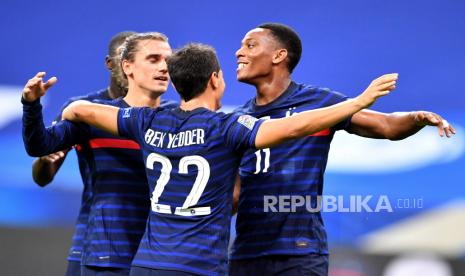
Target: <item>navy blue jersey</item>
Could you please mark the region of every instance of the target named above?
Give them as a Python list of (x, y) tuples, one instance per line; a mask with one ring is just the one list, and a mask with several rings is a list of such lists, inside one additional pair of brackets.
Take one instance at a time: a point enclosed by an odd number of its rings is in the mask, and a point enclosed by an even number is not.
[[(44, 127), (40, 111), (41, 107), (39, 101), (35, 103), (25, 104), (24, 111), (23, 137), (27, 150), (38, 156), (44, 155), (76, 145), (80, 168), (84, 185), (83, 200), (69, 259), (80, 261), (84, 265), (107, 267), (129, 268), (145, 228), (146, 220), (150, 205), (148, 187), (140, 147), (136, 142), (111, 135), (103, 131), (84, 124), (78, 124), (67, 121), (61, 121), (48, 128)], [(101, 98), (94, 97), (85, 99), (121, 107), (129, 107), (121, 98), (107, 102)], [(174, 105), (163, 101), (164, 106), (172, 107)]]
[[(320, 212), (310, 212), (306, 210), (305, 206), (297, 208), (295, 212), (273, 212), (269, 209), (265, 212), (265, 196), (290, 196), (294, 195), (305, 196), (310, 196), (312, 207), (316, 207), (317, 196), (321, 196), (323, 188), (323, 178), (331, 141), (336, 130), (347, 128), (350, 122), (349, 117), (331, 129), (327, 129), (301, 139), (292, 140), (275, 147), (256, 151), (250, 149), (246, 151), (240, 165), (241, 189), (236, 226), (237, 235), (232, 248), (231, 259), (244, 259), (262, 256), (283, 254), (298, 255), (313, 253), (328, 254), (327, 238)], [(336, 104), (347, 99), (347, 97), (327, 89), (299, 84), (292, 82), (289, 87), (282, 95), (267, 105), (257, 106), (254, 98), (237, 110), (262, 119), (288, 117), (295, 113)]]
[[(92, 194), (91, 189), (92, 185), (92, 175), (90, 165), (91, 161), (88, 157), (92, 156), (87, 147), (85, 150), (76, 150), (79, 168), (83, 184), (83, 189), (81, 199), (81, 203), (78, 216), (75, 227), (75, 231), (72, 240), (72, 244), (68, 254), (68, 260), (81, 262), (81, 255), (83, 247), (83, 239), (85, 235), (85, 231), (87, 228), (88, 218), (92, 201)], [(89, 101), (102, 100), (111, 100), (108, 89), (103, 90), (80, 97), (74, 97), (64, 104), (61, 111), (67, 106), (72, 102), (78, 100), (85, 100)], [(52, 124), (55, 124), (61, 120), (61, 112), (60, 113)], [(82, 149), (82, 146), (77, 146), (76, 149)]]
[(175, 270), (204, 275), (227, 275), (227, 255), (232, 199), (233, 184), (242, 153), (246, 148), (255, 148), (255, 137), (261, 121), (247, 115), (216, 113), (204, 108), (198, 108), (192, 111), (183, 111), (179, 108), (168, 110), (154, 110), (146, 108), (121, 109), (118, 116), (118, 128), (119, 134), (135, 140), (141, 145), (151, 192), (151, 209), (145, 233), (132, 266), (166, 270)]
[[(79, 168), (83, 184), (83, 189), (81, 199), (81, 203), (73, 237), (71, 247), (68, 256), (68, 261), (79, 262), (78, 268), (80, 266), (81, 256), (83, 244), (83, 240), (87, 226), (88, 217), (92, 200), (92, 194), (91, 190), (92, 176), (90, 165), (90, 159), (86, 157), (92, 156), (85, 150), (77, 150), (76, 152), (78, 160)], [(61, 111), (71, 103), (77, 100), (85, 100), (89, 101), (102, 100), (111, 100), (108, 89), (105, 89), (83, 96), (74, 97), (70, 99), (62, 106), (61, 110), (54, 120), (53, 125), (62, 120), (61, 119)], [(24, 124), (32, 123), (34, 124), (41, 121), (40, 116), (35, 116), (36, 122), (32, 122), (29, 118)], [(37, 148), (37, 146), (29, 142), (25, 142), (26, 148), (30, 143), (32, 147)], [(36, 112), (31, 115), (38, 115), (38, 113)], [(82, 147), (78, 146), (76, 147), (79, 149)], [(24, 115), (27, 115), (26, 110)], [(29, 141), (34, 139), (28, 139)]]

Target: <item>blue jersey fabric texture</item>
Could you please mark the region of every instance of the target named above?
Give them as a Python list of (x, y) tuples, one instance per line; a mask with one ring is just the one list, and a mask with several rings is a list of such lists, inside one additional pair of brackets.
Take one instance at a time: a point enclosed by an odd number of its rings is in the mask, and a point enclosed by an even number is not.
[[(80, 173), (83, 183), (83, 189), (81, 199), (81, 203), (77, 220), (75, 226), (75, 231), (72, 238), (72, 243), (68, 255), (68, 261), (73, 263), (78, 262), (78, 271), (80, 275), (80, 268), (81, 256), (83, 245), (83, 241), (87, 225), (90, 208), (92, 201), (92, 194), (91, 190), (92, 184), (92, 176), (88, 158), (89, 153), (84, 150), (76, 151)], [(84, 96), (74, 97), (70, 99), (63, 105), (61, 109), (62, 110), (71, 103), (78, 100), (94, 101), (97, 100), (111, 100), (107, 88)], [(42, 120), (39, 111), (31, 112), (25, 112), (24, 116), (33, 115), (26, 120), (23, 120), (23, 127), (29, 124), (33, 125), (40, 124)], [(34, 138), (31, 133), (32, 137), (26, 138), (25, 143), (26, 148), (30, 147), (34, 151), (44, 150), (44, 148), (39, 149)], [(61, 110), (52, 123), (55, 124), (61, 121)], [(37, 128), (32, 127), (29, 131), (23, 128), (23, 134), (27, 135)], [(70, 142), (66, 142), (63, 144), (72, 144), (71, 146), (75, 145)], [(35, 155), (46, 155), (44, 154), (36, 153)], [(71, 134), (69, 131), (68, 134), (62, 134), (63, 136)], [(61, 147), (60, 150), (67, 148)], [(39, 108), (37, 104), (35, 108)], [(33, 135), (37, 135), (35, 132)]]
[(227, 261), (233, 185), (242, 154), (247, 148), (255, 148), (255, 137), (261, 121), (247, 115), (216, 113), (204, 108), (198, 108), (191, 111), (184, 111), (179, 108), (170, 110), (164, 109), (131, 108), (119, 110), (118, 127), (119, 134), (135, 140), (141, 145), (152, 198), (152, 206), (147, 224), (147, 228), (133, 262), (133, 267), (142, 267), (160, 270), (172, 270), (204, 275), (226, 275), (228, 270)]
[[(65, 121), (60, 121), (49, 127), (45, 128), (42, 118), (40, 102), (28, 103), (23, 102), (23, 138), (25, 146), (29, 153), (35, 156), (43, 156), (57, 151), (75, 146), (84, 187), (82, 197), (82, 202), (68, 259), (72, 261), (80, 261), (82, 265), (128, 269), (136, 251), (145, 228), (146, 220), (150, 205), (148, 187), (140, 147), (136, 142), (111, 135), (105, 132), (87, 125)], [(97, 93), (71, 99), (69, 103), (76, 100), (86, 100), (121, 107), (128, 107), (127, 103), (121, 98), (110, 100), (107, 91), (103, 90)], [(173, 102), (162, 101), (162, 106), (171, 107), (177, 106)]]
[[(273, 212), (269, 209), (265, 213), (264, 202), (265, 196), (309, 196), (312, 207), (316, 207), (317, 196), (321, 196), (323, 189), (323, 179), (331, 141), (336, 130), (345, 129), (350, 125), (350, 117), (331, 128), (303, 138), (289, 141), (275, 147), (258, 151), (248, 149), (245, 154), (240, 165), (241, 188), (236, 225), (236, 236), (230, 258), (234, 260), (238, 260), (273, 255), (303, 255), (311, 253), (328, 254), (327, 239), (326, 233), (320, 212), (309, 212), (304, 206), (296, 208), (295, 212)], [(328, 89), (291, 82), (287, 90), (279, 97), (269, 104), (260, 106), (255, 104), (255, 97), (236, 110), (262, 119), (287, 117), (299, 112), (329, 106), (347, 100), (346, 96)]]

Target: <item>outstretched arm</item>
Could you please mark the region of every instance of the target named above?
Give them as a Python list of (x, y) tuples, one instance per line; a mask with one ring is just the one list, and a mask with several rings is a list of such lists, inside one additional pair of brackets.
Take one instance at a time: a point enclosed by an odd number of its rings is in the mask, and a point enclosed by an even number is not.
[(285, 118), (264, 121), (258, 131), (255, 142), (256, 148), (265, 148), (274, 146), (288, 140), (303, 137), (330, 127), (345, 119), (347, 117), (359, 111), (372, 105), (376, 99), (387, 94), (394, 89), (399, 74), (387, 74), (375, 79), (365, 91), (357, 97), (335, 105), (323, 108), (302, 112), (293, 116)]
[(72, 103), (66, 107), (63, 111), (63, 119), (69, 120), (75, 122), (83, 122), (87, 124), (91, 125), (113, 134), (118, 135), (117, 119), (119, 108), (112, 106), (105, 105), (93, 103), (86, 101), (79, 100)]
[(407, 112), (397, 112), (388, 114), (369, 110), (363, 110), (353, 115), (348, 131), (350, 133), (365, 137), (381, 139), (400, 140), (410, 136), (416, 133), (424, 127), (429, 125), (438, 127), (438, 132), (441, 137), (445, 135), (448, 137), (455, 133), (455, 129), (445, 120), (437, 114), (425, 111)]

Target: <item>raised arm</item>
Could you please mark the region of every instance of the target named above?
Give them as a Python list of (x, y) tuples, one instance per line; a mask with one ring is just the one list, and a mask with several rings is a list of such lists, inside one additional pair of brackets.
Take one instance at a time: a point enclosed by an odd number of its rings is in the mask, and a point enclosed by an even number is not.
[(293, 116), (279, 119), (268, 120), (262, 123), (258, 131), (255, 142), (256, 148), (267, 148), (281, 143), (288, 140), (303, 137), (330, 127), (345, 119), (347, 117), (361, 110), (370, 106), (380, 97), (386, 95), (395, 88), (398, 74), (386, 74), (374, 80), (364, 92), (357, 97), (335, 105), (323, 108), (302, 112)]
[(405, 112), (397, 112), (388, 114), (369, 110), (363, 110), (353, 115), (348, 131), (350, 133), (365, 137), (381, 139), (400, 140), (413, 135), (426, 126), (436, 126), (441, 137), (445, 135), (448, 137), (455, 133), (455, 129), (445, 120), (439, 115), (434, 113), (425, 111)]
[(72, 103), (64, 109), (63, 114), (63, 119), (69, 120), (75, 122), (82, 122), (96, 127), (113, 134), (118, 135), (117, 119), (119, 108), (113, 106), (98, 104), (80, 100)]
[(42, 107), (40, 103), (40, 97), (44, 95), (48, 89), (56, 83), (57, 79), (54, 77), (50, 78), (47, 82), (43, 82), (45, 72), (40, 72), (27, 82), (22, 93), (23, 113), (22, 122), (23, 120), (22, 131), (22, 136), (26, 151), (29, 155), (37, 157), (44, 156), (62, 150), (67, 149), (76, 144), (79, 138), (84, 132), (80, 126), (70, 122), (60, 122), (50, 127), (46, 128), (43, 121), (42, 112)]

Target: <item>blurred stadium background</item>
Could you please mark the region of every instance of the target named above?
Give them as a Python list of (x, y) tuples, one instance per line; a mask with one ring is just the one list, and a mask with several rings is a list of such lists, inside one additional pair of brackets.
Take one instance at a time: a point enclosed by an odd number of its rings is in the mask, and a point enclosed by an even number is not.
[[(63, 275), (66, 263), (65, 259), (80, 199), (81, 185), (75, 154), (71, 153), (52, 184), (46, 188), (36, 187), (31, 178), (31, 158), (26, 155), (22, 145), (20, 91), (25, 82), (40, 69), (58, 77), (59, 81), (44, 99), (45, 121), (50, 122), (68, 97), (89, 93), (107, 85), (108, 75), (103, 62), (109, 40), (116, 33), (123, 30), (163, 32), (169, 36), (172, 47), (179, 47), (191, 41), (207, 43), (216, 47), (225, 75), (227, 89), (223, 103), (227, 109), (239, 105), (255, 94), (253, 88), (235, 81), (236, 60), (234, 55), (244, 34), (259, 23), (273, 21), (285, 23), (295, 28), (301, 36), (304, 48), (302, 60), (292, 76), (296, 81), (325, 86), (352, 96), (364, 89), (373, 78), (383, 73), (400, 72), (398, 90), (372, 107), (383, 112), (420, 110), (430, 110), (441, 114), (456, 127), (458, 134), (451, 139), (439, 138), (435, 129), (427, 128), (414, 137), (398, 142), (362, 139), (341, 132), (335, 137), (326, 176), (324, 194), (344, 197), (344, 207), (349, 205), (350, 196), (371, 196), (370, 207), (376, 206), (377, 199), (384, 197), (389, 199), (394, 212), (324, 212), (331, 252), (330, 276), (390, 275), (465, 275), (465, 189), (464, 185), (465, 151), (465, 84), (465, 2), (456, 0), (330, 1), (317, 0), (305, 1), (184, 1), (180, 0), (162, 1), (24, 1), (2, 0), (0, 23), (0, 138), (0, 275)], [(165, 98), (178, 99), (171, 87)]]

